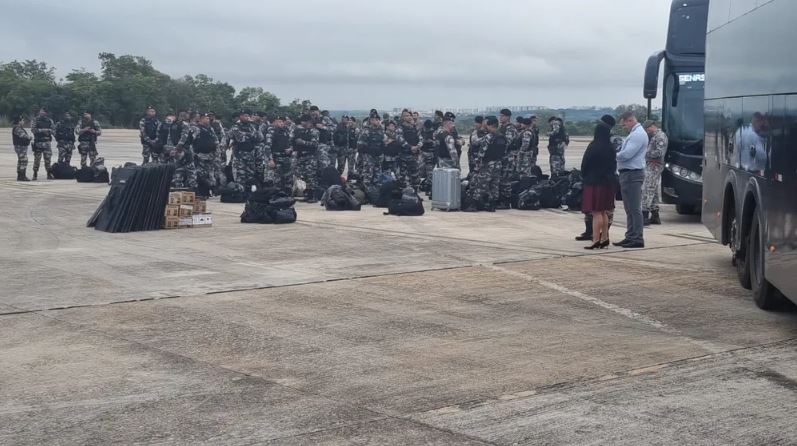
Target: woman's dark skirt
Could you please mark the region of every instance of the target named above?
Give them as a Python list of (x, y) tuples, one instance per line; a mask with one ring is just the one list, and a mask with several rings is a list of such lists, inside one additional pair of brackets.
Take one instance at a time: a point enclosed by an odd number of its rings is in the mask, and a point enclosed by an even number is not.
[(583, 213), (590, 213), (615, 210), (615, 195), (616, 191), (614, 185), (608, 184), (604, 184), (602, 185), (585, 185), (584, 188), (581, 209)]

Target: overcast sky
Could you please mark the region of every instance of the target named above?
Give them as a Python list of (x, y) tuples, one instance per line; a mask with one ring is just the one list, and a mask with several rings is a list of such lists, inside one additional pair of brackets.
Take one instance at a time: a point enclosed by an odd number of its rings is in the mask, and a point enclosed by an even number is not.
[(599, 1), (591, 0), (493, 0), (489, 1), (421, 0), (345, 0), (271, 1), (229, 0), (217, 1), (93, 0), (27, 0), (23, 2), (1, 0), (3, 14), (0, 18), (0, 61), (39, 59), (57, 67), (59, 77), (76, 68), (99, 71), (98, 52), (140, 55), (152, 60), (157, 69), (175, 77), (203, 73), (236, 86), (262, 86), (285, 101), (305, 97), (327, 109), (467, 107), (497, 105), (612, 105), (643, 102), (641, 93), (644, 64), (649, 55), (664, 46), (670, 0)]

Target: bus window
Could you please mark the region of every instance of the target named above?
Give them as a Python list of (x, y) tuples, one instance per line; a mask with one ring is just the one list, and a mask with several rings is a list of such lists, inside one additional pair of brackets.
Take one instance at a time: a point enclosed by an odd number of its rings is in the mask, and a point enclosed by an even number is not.
[(740, 158), (740, 164), (742, 169), (757, 176), (763, 176), (768, 163), (768, 155), (769, 135), (771, 130), (770, 113), (770, 97), (764, 96), (762, 97), (747, 97), (743, 99), (743, 125), (737, 132), (736, 140)]
[(779, 121), (773, 130), (770, 177), (775, 181), (792, 182), (797, 178), (797, 94), (783, 97), (778, 97), (773, 100), (773, 116)]
[(737, 132), (742, 126), (742, 102), (741, 98), (724, 99), (724, 105), (722, 111), (722, 121), (721, 140), (724, 148), (723, 157), (723, 163), (732, 167), (738, 168), (740, 159), (738, 147), (739, 143), (736, 139)]
[(689, 142), (701, 141), (704, 136), (704, 112), (703, 108), (705, 75), (701, 73), (682, 73), (669, 75), (664, 84), (666, 102), (663, 106), (665, 116), (664, 121), (666, 125), (665, 131), (671, 140)]

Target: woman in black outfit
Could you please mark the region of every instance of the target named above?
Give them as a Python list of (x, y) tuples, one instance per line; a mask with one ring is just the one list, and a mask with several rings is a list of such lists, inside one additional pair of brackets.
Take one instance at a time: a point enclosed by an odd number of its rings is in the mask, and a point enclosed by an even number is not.
[(581, 167), (584, 187), (582, 205), (582, 212), (593, 214), (593, 244), (584, 248), (590, 250), (607, 248), (610, 244), (609, 237), (609, 221), (608, 212), (613, 210), (615, 206), (616, 176), (616, 153), (613, 145), (610, 140), (612, 127), (616, 124), (614, 117), (605, 114), (596, 126), (593, 141), (589, 144), (583, 157)]

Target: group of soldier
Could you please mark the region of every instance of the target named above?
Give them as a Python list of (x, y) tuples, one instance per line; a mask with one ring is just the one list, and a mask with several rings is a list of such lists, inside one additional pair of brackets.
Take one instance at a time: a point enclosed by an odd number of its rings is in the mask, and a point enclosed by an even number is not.
[(62, 118), (56, 123), (50, 118), (47, 109), (41, 108), (36, 116), (32, 121), (30, 127), (30, 134), (26, 129), (26, 120), (24, 116), (15, 117), (12, 122), (12, 142), (18, 159), (17, 166), (17, 181), (31, 181), (27, 176), (28, 152), (31, 145), (34, 156), (32, 180), (37, 180), (42, 158), (48, 179), (53, 179), (52, 166), (52, 143), (55, 139), (58, 152), (58, 162), (69, 165), (77, 143), (77, 149), (81, 158), (81, 167), (85, 167), (90, 163), (94, 163), (97, 157), (97, 140), (102, 132), (100, 125), (92, 116), (91, 112), (85, 111), (79, 122), (75, 121), (70, 113), (65, 113)]
[[(288, 193), (292, 193), (296, 178), (304, 181), (307, 202), (317, 201), (321, 194), (319, 179), (324, 169), (335, 168), (340, 176), (347, 171), (350, 178), (355, 174), (366, 188), (374, 187), (385, 174), (418, 191), (431, 192), (432, 176), (435, 167), (459, 168), (466, 141), (456, 129), (454, 113), (437, 111), (431, 119), (422, 119), (419, 114), (405, 109), (399, 116), (380, 115), (375, 109), (362, 122), (353, 117), (343, 116), (339, 121), (313, 105), (301, 117), (274, 116), (242, 110), (227, 129), (213, 113), (168, 113), (161, 118), (153, 107), (149, 107), (139, 124), (143, 163), (173, 163), (175, 167), (172, 187), (196, 189), (201, 195), (211, 195), (232, 180), (248, 190), (268, 182)], [(540, 133), (536, 116), (518, 117), (512, 123), (512, 112), (506, 108), (496, 116), (476, 116), (467, 146), (469, 194), (487, 210), (509, 208), (512, 179), (531, 175), (539, 154)], [(68, 112), (56, 125), (43, 108), (31, 124), (34, 159), (33, 179), (37, 178), (41, 157), (51, 178), (51, 142), (55, 138), (59, 152), (58, 161), (69, 165), (77, 139), (82, 167), (97, 157), (97, 137), (102, 133), (99, 125), (87, 111), (76, 125)], [(554, 176), (565, 171), (564, 155), (569, 139), (561, 118), (549, 118), (548, 144), (550, 170)], [(20, 116), (14, 123), (13, 136), (15, 149), (19, 157), (18, 179), (26, 181), (27, 149), (31, 139)]]

